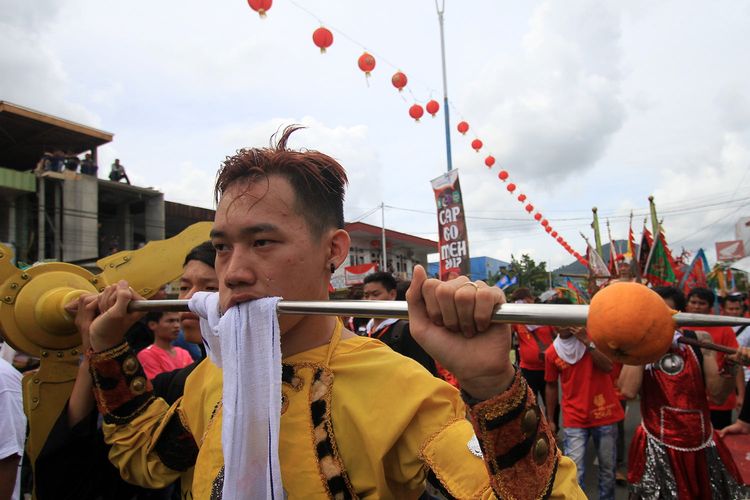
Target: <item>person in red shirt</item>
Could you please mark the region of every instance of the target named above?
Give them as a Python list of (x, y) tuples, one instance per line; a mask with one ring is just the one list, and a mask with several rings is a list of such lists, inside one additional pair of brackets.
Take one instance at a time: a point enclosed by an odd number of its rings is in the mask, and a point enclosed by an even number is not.
[[(545, 367), (545, 352), (552, 343), (554, 333), (551, 326), (545, 325), (513, 324), (512, 329), (518, 343), (518, 350), (519, 366), (524, 377), (539, 401), (544, 401), (546, 384), (544, 379)], [(534, 299), (528, 288), (519, 288), (512, 294), (512, 300), (517, 303), (534, 303)], [(556, 412), (554, 422), (556, 426), (559, 422), (559, 412)]]
[(146, 317), (146, 324), (154, 333), (154, 343), (136, 355), (142, 365), (149, 380), (164, 372), (168, 372), (185, 367), (193, 363), (192, 357), (186, 350), (170, 345), (178, 337), (180, 325), (180, 313), (160, 312), (151, 312)]
[[(616, 458), (617, 422), (625, 417), (609, 374), (614, 364), (605, 355), (598, 351), (582, 327), (555, 327), (558, 336), (545, 353), (546, 409), (549, 425), (554, 429), (554, 409), (558, 403), (558, 378), (562, 385), (563, 453), (576, 463), (579, 484), (583, 485), (585, 470), (585, 450), (589, 438), (593, 439), (599, 462), (599, 499), (614, 499)], [(566, 299), (558, 298), (551, 303), (570, 304)]]
[[(729, 395), (723, 403), (719, 403), (709, 400), (709, 406), (712, 424), (715, 429), (721, 429), (728, 426), (732, 423), (732, 411), (737, 405), (737, 398), (735, 390), (732, 390)], [(711, 314), (716, 299), (713, 291), (705, 288), (694, 288), (688, 293), (686, 311), (690, 313)], [(735, 349), (739, 347), (734, 330), (728, 326), (706, 327), (688, 327), (687, 330), (704, 331), (710, 334), (714, 343)], [(717, 353), (717, 360), (722, 376), (734, 376), (736, 380), (736, 391), (744, 394), (744, 375), (742, 370), (736, 370), (736, 367), (726, 367), (724, 361), (725, 357), (724, 353)], [(732, 375), (728, 370), (735, 370), (736, 374)]]
[[(638, 366), (624, 365), (618, 381), (620, 392), (630, 400), (640, 395), (641, 423), (636, 429), (631, 442), (628, 458), (628, 484), (632, 499), (651, 498), (748, 498), (748, 491), (739, 483), (740, 475), (732, 456), (711, 424), (708, 401), (723, 401), (734, 386), (733, 375), (728, 378), (721, 376), (716, 351), (688, 346), (677, 341), (680, 336), (710, 341), (711, 335), (702, 331), (681, 330), (676, 332), (671, 348), (657, 362)], [(676, 287), (657, 287), (653, 289), (671, 309), (681, 311), (685, 309), (685, 296)], [(740, 352), (726, 358), (727, 365), (748, 359), (750, 349), (741, 348)]]

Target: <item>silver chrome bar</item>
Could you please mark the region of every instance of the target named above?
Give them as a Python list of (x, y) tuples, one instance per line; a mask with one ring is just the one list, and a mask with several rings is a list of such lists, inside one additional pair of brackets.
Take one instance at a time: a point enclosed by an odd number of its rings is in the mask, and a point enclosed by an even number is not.
[[(402, 301), (293, 301), (281, 300), (276, 307), (280, 314), (299, 314), (408, 319), (407, 303)], [(493, 322), (505, 323), (538, 324), (557, 326), (582, 326), (586, 324), (589, 305), (541, 304), (525, 304), (505, 303), (494, 313)], [(696, 314), (680, 312), (674, 316), (677, 326), (691, 326), (750, 325), (750, 318), (741, 318), (725, 316)], [(130, 302), (129, 311), (164, 311), (175, 312), (188, 311), (188, 300), (145, 300)]]

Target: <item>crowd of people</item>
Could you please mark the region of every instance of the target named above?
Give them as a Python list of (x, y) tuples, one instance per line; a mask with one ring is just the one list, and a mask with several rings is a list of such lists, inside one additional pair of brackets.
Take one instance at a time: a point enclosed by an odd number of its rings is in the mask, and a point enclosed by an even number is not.
[[(728, 327), (685, 328), (675, 333), (740, 349), (730, 356), (675, 342), (658, 362), (644, 366), (619, 366), (598, 350), (583, 328), (495, 324), (489, 318), (506, 299), (501, 289), (463, 276), (446, 282), (428, 278), (422, 266), (415, 267), (411, 283), (399, 282), (388, 272), (367, 275), (361, 288), (364, 300), (406, 300), (410, 320), (373, 318), (366, 322), (330, 316), (264, 314), (268, 296), (294, 300), (328, 300), (330, 277), (348, 256), (349, 236), (343, 229), (344, 168), (320, 151), (291, 151), (285, 144), (296, 128), (289, 127), (272, 147), (241, 150), (223, 163), (214, 188), (218, 206), (210, 241), (197, 246), (184, 259), (179, 298), (190, 300), (194, 313), (128, 313), (128, 302), (142, 299), (123, 281), (66, 305), (80, 333), (84, 352), (71, 395), (60, 412), (33, 467), (36, 499), (150, 498), (584, 498), (585, 448), (592, 441), (598, 460), (598, 498), (614, 498), (618, 464), (622, 466), (633, 498), (744, 498), (748, 493), (719, 433), (750, 433), (750, 404), (744, 396), (745, 375), (740, 366), (750, 361), (745, 330)], [(23, 447), (20, 377), (0, 361), (0, 406), (7, 415), (0, 450), (0, 498), (10, 497)], [(709, 314), (716, 299), (711, 290), (693, 289), (686, 298), (675, 287), (655, 290), (672, 309)], [(253, 350), (268, 351), (273, 358), (278, 347), (280, 395), (257, 382), (269, 374), (251, 371)], [(623, 425), (627, 400), (639, 398), (642, 421), (632, 439), (626, 464)], [(722, 300), (724, 314), (745, 315), (745, 300), (731, 295)], [(530, 290), (519, 288), (510, 299), (519, 302), (537, 302)], [(553, 292), (542, 295), (546, 303), (568, 305), (571, 301)], [(740, 418), (732, 423), (732, 411), (741, 405)]]
[[(46, 172), (71, 172), (94, 177), (98, 177), (98, 165), (92, 153), (85, 153), (83, 158), (69, 151), (65, 152), (59, 149), (52, 151), (45, 151), (36, 166), (35, 171), (39, 173)], [(114, 182), (118, 182), (123, 179), (129, 185), (130, 181), (124, 167), (119, 159), (115, 159), (110, 168), (109, 179)]]

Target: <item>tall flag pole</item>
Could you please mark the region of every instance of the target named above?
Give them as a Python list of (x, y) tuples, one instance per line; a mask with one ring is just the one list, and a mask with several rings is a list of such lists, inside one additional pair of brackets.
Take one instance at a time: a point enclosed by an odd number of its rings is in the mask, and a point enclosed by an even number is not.
[(438, 16), (440, 31), (441, 52), (442, 62), (442, 73), (444, 96), (444, 101), (443, 105), (445, 126), (446, 149), (447, 159), (447, 170), (449, 173), (452, 169), (452, 158), (450, 134), (450, 126), (449, 109), (447, 85), (447, 79), (444, 32), (444, 18), (445, 2), (443, 0), (438, 7), (438, 0), (435, 0), (435, 4)]
[(639, 283), (644, 283), (643, 275), (648, 258), (650, 256), (651, 248), (653, 244), (653, 239), (647, 227), (647, 220), (644, 217), (641, 241), (640, 243), (636, 260), (636, 276)]
[(600, 257), (603, 254), (599, 224), (598, 215), (597, 213), (598, 211), (597, 207), (593, 207), (592, 210), (593, 214), (593, 218), (592, 227), (594, 231), (596, 250)]
[(614, 277), (619, 277), (619, 271), (617, 265), (617, 250), (614, 242), (612, 238), (610, 223), (607, 218), (606, 224), (610, 246), (609, 253), (610, 253), (609, 260), (610, 258), (609, 267), (610, 274)]
[(661, 226), (658, 219), (653, 196), (648, 197), (650, 208), (651, 219), (652, 225), (652, 234), (655, 239), (660, 235), (661, 231)]

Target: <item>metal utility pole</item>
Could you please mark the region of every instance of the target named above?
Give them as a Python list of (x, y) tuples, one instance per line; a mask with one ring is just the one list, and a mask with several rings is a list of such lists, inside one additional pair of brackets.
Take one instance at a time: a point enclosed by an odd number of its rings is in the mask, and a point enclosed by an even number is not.
[(382, 266), (381, 271), (388, 272), (387, 262), (386, 245), (386, 232), (385, 225), (384, 206), (384, 202), (381, 202), (381, 223), (382, 227), (381, 231), (382, 255)]
[(442, 63), (442, 69), (443, 89), (444, 93), (443, 104), (445, 123), (446, 152), (447, 156), (447, 171), (452, 171), (452, 159), (450, 135), (450, 124), (447, 81), (444, 32), (444, 0), (441, 3), (438, 7), (438, 0), (435, 0), (436, 11), (438, 15), (440, 30), (441, 51)]

